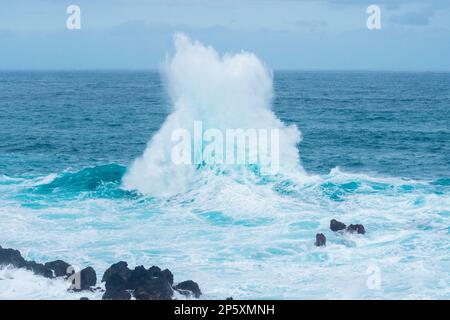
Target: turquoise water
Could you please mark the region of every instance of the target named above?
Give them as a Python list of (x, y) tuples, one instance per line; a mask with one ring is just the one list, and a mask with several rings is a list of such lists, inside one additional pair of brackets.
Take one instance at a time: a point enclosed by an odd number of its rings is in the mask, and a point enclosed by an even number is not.
[[(301, 163), (309, 178), (302, 181), (286, 178), (246, 177), (241, 179), (229, 174), (197, 173), (202, 177), (185, 192), (167, 197), (157, 197), (122, 188), (122, 179), (133, 160), (142, 154), (148, 141), (159, 129), (172, 109), (165, 83), (156, 72), (1, 72), (0, 80), (0, 246), (18, 248), (29, 258), (38, 260), (63, 259), (82, 266), (91, 265), (101, 273), (113, 262), (124, 259), (132, 265), (158, 265), (172, 270), (177, 280), (192, 279), (198, 282), (206, 298), (294, 298), (450, 298), (450, 73), (274, 72), (273, 112), (286, 124), (296, 124), (304, 138), (298, 146)], [(332, 217), (347, 223), (363, 223), (367, 231), (365, 236), (333, 234), (328, 227)], [(372, 266), (379, 268), (381, 281), (380, 289), (367, 288), (368, 268)], [(325, 248), (314, 247), (314, 237), (320, 231), (329, 239)]]

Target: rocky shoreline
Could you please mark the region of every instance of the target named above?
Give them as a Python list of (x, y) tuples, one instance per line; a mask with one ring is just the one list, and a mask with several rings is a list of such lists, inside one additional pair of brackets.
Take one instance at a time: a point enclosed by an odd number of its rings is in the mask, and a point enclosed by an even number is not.
[[(137, 300), (173, 300), (175, 292), (189, 298), (199, 298), (202, 293), (197, 283), (191, 280), (183, 281), (175, 284), (173, 275), (171, 271), (167, 269), (161, 270), (158, 266), (153, 266), (147, 269), (143, 266), (138, 266), (133, 269), (129, 269), (127, 262), (121, 261), (110, 266), (103, 274), (101, 281), (105, 283), (105, 291), (97, 282), (97, 274), (95, 270), (89, 266), (77, 272), (68, 262), (57, 260), (44, 263), (40, 263), (33, 261), (28, 261), (23, 258), (19, 250), (8, 248), (2, 248), (0, 245), (0, 267), (5, 266), (10, 266), (14, 268), (25, 269), (31, 271), (36, 275), (51, 279), (61, 278), (67, 281), (69, 292), (95, 291), (99, 290), (103, 292), (102, 300), (129, 300), (133, 298)], [(85, 300), (88, 298), (81, 298)]]
[[(0, 266), (9, 266), (29, 270), (35, 274), (49, 279), (60, 278), (66, 279), (69, 285), (68, 291), (72, 292), (93, 291), (103, 291), (102, 300), (129, 300), (133, 298), (137, 300), (173, 300), (176, 293), (190, 299), (198, 299), (202, 294), (199, 285), (191, 279), (174, 284), (174, 277), (171, 271), (154, 266), (147, 268), (140, 266), (130, 269), (127, 262), (121, 261), (111, 265), (104, 273), (101, 279), (105, 289), (97, 285), (97, 272), (89, 266), (77, 272), (68, 262), (60, 260), (51, 261), (44, 264), (25, 260), (19, 251), (11, 248), (4, 248), (0, 247)], [(365, 227), (360, 224), (353, 224), (347, 225), (332, 218), (330, 222), (330, 230), (334, 232), (365, 234)], [(327, 239), (323, 233), (317, 233), (314, 245), (318, 247), (326, 246)]]

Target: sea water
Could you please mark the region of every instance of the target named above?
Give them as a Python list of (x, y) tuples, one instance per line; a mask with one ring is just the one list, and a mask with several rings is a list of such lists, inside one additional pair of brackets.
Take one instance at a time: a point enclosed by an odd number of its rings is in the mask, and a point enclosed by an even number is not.
[[(131, 267), (156, 265), (174, 272), (175, 282), (190, 279), (198, 282), (206, 299), (232, 297), (236, 299), (393, 298), (450, 298), (450, 73), (406, 72), (353, 72), (273, 71), (252, 53), (222, 54), (182, 36), (178, 41), (175, 54), (160, 71), (0, 72), (0, 246), (19, 249), (26, 258), (44, 262), (60, 258), (80, 267), (91, 265), (97, 270), (99, 279), (108, 266), (120, 260), (126, 260)], [(174, 128), (185, 126), (191, 120), (200, 120), (210, 127), (277, 127), (282, 133), (281, 147), (282, 171), (277, 175), (264, 175), (253, 168), (176, 168), (166, 159), (158, 158), (171, 152), (166, 138)], [(64, 281), (43, 279), (27, 271), (5, 268), (0, 271), (0, 299), (51, 298), (74, 299), (81, 295), (67, 292)], [(346, 223), (363, 223), (366, 229), (366, 235), (332, 233), (328, 223), (333, 218)], [(328, 239), (326, 247), (314, 247), (315, 233), (324, 233)], [(82, 293), (100, 299), (99, 293)]]

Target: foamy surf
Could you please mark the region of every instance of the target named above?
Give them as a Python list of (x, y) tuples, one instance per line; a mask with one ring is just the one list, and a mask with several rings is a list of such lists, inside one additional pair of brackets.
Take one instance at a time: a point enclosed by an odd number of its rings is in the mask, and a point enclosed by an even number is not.
[[(171, 137), (174, 131), (183, 129), (192, 134), (196, 140), (191, 142), (193, 146), (202, 145), (194, 131), (195, 122), (201, 121), (205, 131), (211, 128), (224, 132), (228, 129), (251, 129), (255, 128), (267, 130), (275, 129), (279, 130), (279, 144), (280, 174), (304, 175), (299, 159), (297, 145), (300, 140), (300, 132), (295, 125), (286, 126), (271, 112), (271, 102), (273, 95), (272, 73), (266, 67), (254, 54), (246, 52), (221, 55), (211, 47), (207, 47), (197, 41), (193, 41), (183, 34), (177, 34), (174, 38), (176, 51), (174, 56), (168, 60), (164, 73), (168, 80), (169, 92), (173, 102), (173, 111), (159, 130), (152, 138), (142, 156), (134, 161), (124, 177), (123, 184), (126, 189), (137, 190), (142, 193), (159, 196), (169, 196), (188, 191), (196, 180), (203, 176), (196, 165), (183, 165), (175, 164), (171, 157), (174, 147)], [(238, 175), (254, 175), (246, 166), (226, 165), (209, 166), (211, 180), (217, 172), (236, 171)], [(265, 172), (270, 163), (270, 159), (261, 159), (257, 165), (257, 172)], [(198, 152), (204, 152), (207, 146), (203, 145)], [(213, 164), (215, 159), (208, 159)]]

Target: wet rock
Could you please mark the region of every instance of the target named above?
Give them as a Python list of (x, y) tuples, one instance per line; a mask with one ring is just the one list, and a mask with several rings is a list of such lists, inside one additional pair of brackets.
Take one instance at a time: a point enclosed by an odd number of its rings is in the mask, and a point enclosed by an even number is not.
[(28, 270), (33, 271), (34, 274), (48, 278), (53, 278), (53, 271), (42, 264), (41, 263), (37, 263), (34, 261), (28, 261), (30, 262), (26, 262), (26, 264), (25, 268)]
[(81, 270), (78, 275), (79, 277), (79, 288), (75, 287), (76, 290), (87, 290), (96, 285), (97, 279), (95, 270), (91, 267), (88, 267)]
[(335, 232), (338, 231), (343, 230), (347, 227), (346, 226), (345, 224), (334, 219), (333, 218), (330, 222), (330, 229)]
[(116, 273), (117, 274), (112, 274), (107, 280), (105, 285), (106, 289), (106, 290), (102, 297), (103, 300), (130, 300), (131, 298), (131, 294), (127, 291), (125, 289), (126, 285), (126, 281), (122, 277), (120, 274)]
[(44, 264), (45, 267), (52, 270), (54, 274), (55, 277), (69, 276), (69, 270), (70, 264), (67, 263), (67, 262), (60, 260), (56, 260), (54, 261), (48, 262)]
[(131, 300), (131, 294), (126, 290), (128, 281), (131, 275), (132, 271), (128, 267), (127, 263), (123, 261), (118, 262), (118, 263), (111, 265), (111, 267), (106, 270), (102, 278), (102, 282), (106, 282), (105, 285), (106, 290), (102, 297), (103, 300)]
[(355, 233), (355, 232), (359, 234), (365, 234), (365, 229), (363, 225), (361, 224), (351, 224), (347, 227), (347, 231), (351, 233)]
[(134, 270), (130, 270), (126, 262), (122, 261), (112, 265), (105, 273), (101, 279), (107, 283), (105, 283), (106, 291), (104, 295), (104, 299), (112, 300), (119, 299), (128, 299), (129, 293), (125, 290), (130, 290), (136, 299), (141, 300), (165, 300), (172, 299), (173, 295), (173, 291), (172, 287), (173, 281), (173, 275), (168, 269), (162, 270), (158, 266), (153, 266), (147, 269), (143, 266), (137, 266)]
[(171, 271), (167, 269), (165, 269), (161, 272), (163, 277), (168, 281), (171, 286), (173, 285), (174, 281), (174, 277)]
[(131, 273), (129, 278), (127, 282), (127, 289), (135, 289), (140, 285), (146, 281), (150, 276), (150, 273), (146, 270), (144, 266), (137, 266)]
[[(138, 300), (169, 300), (173, 298), (173, 290), (172, 286), (174, 282), (174, 277), (171, 271), (167, 269), (162, 270), (156, 266), (152, 266), (147, 269), (143, 266), (138, 266), (131, 270), (126, 262), (122, 261), (112, 265), (105, 272), (101, 280), (105, 282), (106, 291), (102, 298), (106, 300), (126, 299), (130, 299), (130, 293)], [(200, 289), (196, 283), (192, 281), (186, 281), (177, 285), (178, 291), (185, 295), (199, 297), (201, 293)]]
[(195, 298), (199, 298), (202, 293), (197, 283), (191, 280), (187, 280), (179, 283), (173, 288), (176, 290), (181, 294), (188, 296), (189, 296), (193, 295)]
[(90, 300), (90, 299), (86, 297), (82, 297), (78, 300)]
[(119, 291), (125, 290), (127, 288), (127, 284), (126, 281), (121, 275), (117, 274), (112, 274), (107, 280), (105, 286), (106, 290)]
[(316, 235), (316, 240), (315, 245), (319, 247), (321, 246), (325, 246), (326, 244), (326, 238), (324, 234), (320, 233), (319, 233), (317, 234)]
[(132, 271), (128, 268), (128, 266), (127, 262), (121, 261), (119, 262), (114, 264), (109, 267), (104, 273), (101, 281), (103, 282), (107, 282), (110, 277), (114, 275), (118, 275), (120, 277), (125, 281), (126, 281), (130, 278), (131, 274)]
[(137, 300), (168, 300), (172, 299), (173, 295), (173, 290), (171, 286), (167, 280), (162, 277), (154, 278), (148, 277), (136, 287), (134, 295)]
[(0, 266), (3, 266), (10, 265), (17, 268), (23, 268), (25, 267), (27, 262), (26, 261), (21, 255), (20, 251), (12, 249), (7, 249), (0, 247)]
[(119, 291), (113, 290), (106, 290), (102, 297), (102, 300), (129, 300), (131, 299), (131, 295), (128, 291), (124, 290), (117, 290)]
[(160, 268), (156, 266), (153, 266), (149, 268), (148, 271), (150, 274), (150, 276), (159, 277), (161, 273), (161, 269)]
[(234, 300), (233, 297), (228, 297), (224, 300), (229, 301), (230, 301)]

